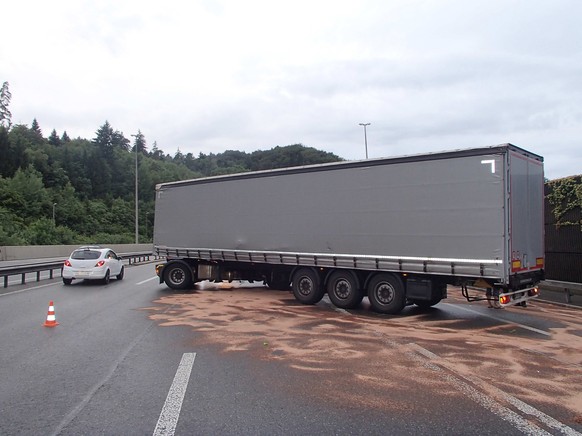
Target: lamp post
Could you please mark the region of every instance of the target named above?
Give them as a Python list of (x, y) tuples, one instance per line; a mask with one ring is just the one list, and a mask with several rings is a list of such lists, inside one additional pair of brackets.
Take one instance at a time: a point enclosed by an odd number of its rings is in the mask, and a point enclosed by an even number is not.
[(142, 133), (138, 131), (138, 135), (130, 135), (136, 138), (134, 143), (135, 151), (135, 244), (139, 244), (139, 219), (138, 212), (139, 214), (138, 199), (138, 136)]
[(368, 159), (368, 155), (367, 138), (367, 134), (366, 127), (370, 125), (370, 123), (359, 123), (360, 126), (363, 126), (364, 129), (365, 145), (366, 159)]
[(52, 214), (53, 226), (57, 225), (56, 224), (55, 217), (55, 210), (57, 203), (53, 203), (52, 212)]

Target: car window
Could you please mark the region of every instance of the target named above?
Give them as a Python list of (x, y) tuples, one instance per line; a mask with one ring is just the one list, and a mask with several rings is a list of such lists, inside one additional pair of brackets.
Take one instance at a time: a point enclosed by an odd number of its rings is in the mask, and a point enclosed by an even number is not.
[(106, 257), (110, 258), (111, 259), (115, 259), (117, 258), (116, 254), (112, 251), (110, 251), (108, 252)]
[(71, 258), (77, 260), (94, 260), (99, 258), (101, 254), (101, 252), (100, 251), (88, 250), (77, 250), (72, 253)]

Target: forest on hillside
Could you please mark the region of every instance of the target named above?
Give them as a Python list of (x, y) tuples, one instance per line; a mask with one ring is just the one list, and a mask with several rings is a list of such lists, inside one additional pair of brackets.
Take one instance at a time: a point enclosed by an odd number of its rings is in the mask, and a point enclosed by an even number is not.
[(157, 183), (242, 172), (339, 161), (339, 156), (298, 144), (275, 147), (269, 150), (249, 153), (233, 150), (215, 154), (184, 154), (179, 151), (173, 156), (165, 154), (154, 141), (150, 150), (143, 134), (139, 131), (129, 139), (107, 121), (97, 129), (93, 139), (70, 138), (66, 132), (59, 133), (53, 130), (46, 138), (36, 118), (30, 126), (22, 124), (12, 125), (8, 105), (10, 97), (6, 81), (0, 91), (0, 246), (21, 245), (86, 244), (91, 243), (106, 244), (135, 243), (135, 182), (136, 160), (138, 177), (139, 243), (151, 242), (154, 219), (154, 196)]

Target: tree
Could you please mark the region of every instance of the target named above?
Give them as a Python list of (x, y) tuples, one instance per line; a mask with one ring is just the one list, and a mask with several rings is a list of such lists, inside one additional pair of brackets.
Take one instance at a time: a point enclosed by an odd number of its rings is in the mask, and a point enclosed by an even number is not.
[(129, 148), (129, 141), (124, 136), (122, 132), (114, 131), (108, 121), (104, 121), (106, 122), (97, 130), (96, 135), (92, 142), (97, 146), (101, 156), (105, 158), (107, 161), (111, 161), (114, 157), (114, 150), (119, 149), (127, 151)]
[(140, 130), (137, 131), (139, 132), (135, 135), (131, 135), (135, 138), (133, 147), (132, 148), (130, 152), (135, 153), (137, 146), (137, 152), (143, 154), (147, 154), (146, 152), (147, 150), (146, 141), (144, 136)]
[(8, 109), (10, 102), (12, 96), (9, 90), (9, 83), (5, 81), (0, 89), (0, 126), (3, 126), (10, 130), (11, 124), (11, 113)]
[(32, 125), (29, 129), (36, 133), (38, 133), (41, 137), (42, 135), (42, 130), (40, 130), (40, 126), (39, 125), (37, 120), (36, 122), (36, 118), (32, 120)]
[[(0, 246), (18, 245), (22, 245), (27, 242), (19, 235), (25, 227), (21, 219), (18, 215), (13, 213), (1, 206), (0, 207)], [(2, 179), (0, 176), (0, 187), (2, 187)]]
[(108, 156), (112, 153), (113, 145), (112, 136), (113, 138), (113, 130), (111, 126), (107, 120), (106, 120), (104, 124), (97, 130), (96, 135), (92, 142), (95, 144), (103, 156)]
[(0, 203), (8, 210), (23, 217), (26, 224), (42, 217), (50, 216), (52, 209), (49, 210), (51, 205), (48, 194), (44, 186), (41, 174), (37, 171), (31, 165), (24, 170), (18, 169), (13, 178), (4, 180), (3, 186), (0, 187)]
[(112, 143), (113, 147), (119, 149), (127, 151), (129, 150), (129, 146), (130, 142), (127, 138), (125, 138), (122, 132), (116, 131), (112, 133)]
[(61, 140), (57, 134), (56, 130), (54, 129), (53, 129), (48, 139), (48, 142), (52, 145), (56, 146), (60, 146), (62, 144)]
[(12, 127), (8, 134), (8, 145), (6, 154), (2, 155), (0, 167), (2, 168), (2, 175), (9, 177), (13, 176), (17, 169), (26, 167), (27, 163), (26, 148), (32, 148), (34, 142), (30, 139), (31, 133), (26, 125), (17, 124)]
[(67, 143), (71, 141), (71, 140), (66, 131), (64, 131), (61, 137), (61, 143)]
[(164, 156), (164, 155), (163, 151), (158, 148), (157, 143), (158, 142), (154, 141), (150, 155), (153, 158), (157, 160), (163, 160)]
[(0, 125), (0, 156), (3, 156), (0, 160), (0, 177), (4, 176), (5, 177), (11, 176), (15, 170), (12, 166), (8, 158), (11, 148), (7, 129), (4, 125)]

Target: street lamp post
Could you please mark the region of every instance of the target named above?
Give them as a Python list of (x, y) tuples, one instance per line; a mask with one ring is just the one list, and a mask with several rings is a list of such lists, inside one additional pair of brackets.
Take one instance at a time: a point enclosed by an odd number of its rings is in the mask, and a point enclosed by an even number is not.
[(52, 214), (53, 226), (57, 225), (56, 224), (55, 215), (55, 210), (57, 203), (53, 203)]
[(139, 244), (139, 219), (138, 212), (139, 214), (138, 199), (138, 138), (139, 132), (138, 135), (130, 135), (136, 138), (135, 141), (135, 244)]
[(364, 129), (365, 145), (366, 159), (368, 159), (368, 155), (367, 138), (367, 134), (366, 127), (370, 125), (370, 123), (359, 123), (359, 125), (363, 126)]

